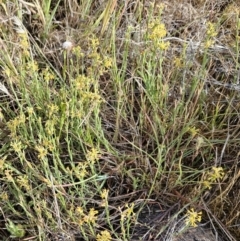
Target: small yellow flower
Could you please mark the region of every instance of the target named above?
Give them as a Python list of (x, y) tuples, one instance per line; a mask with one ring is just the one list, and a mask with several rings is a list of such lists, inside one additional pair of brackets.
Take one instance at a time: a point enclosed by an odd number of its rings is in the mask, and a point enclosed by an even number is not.
[(84, 55), (82, 52), (82, 50), (80, 46), (75, 46), (74, 48), (73, 46), (72, 53), (74, 54), (78, 57), (83, 57)]
[(84, 224), (84, 220), (83, 219), (79, 219), (78, 221), (78, 225), (81, 226)]
[(105, 189), (103, 191), (102, 190), (100, 194), (102, 199), (100, 206), (102, 207), (106, 207), (108, 204), (108, 194), (109, 190)]
[(25, 115), (26, 114), (22, 113), (18, 116), (18, 120), (20, 124), (24, 124), (26, 119)]
[(190, 127), (188, 130), (188, 131), (193, 139), (193, 137), (194, 137), (199, 133), (199, 129), (198, 129), (195, 127)]
[(220, 179), (224, 176), (224, 172), (222, 167), (212, 167), (212, 171), (209, 173), (209, 177), (208, 180), (214, 182), (219, 179)]
[(73, 168), (74, 174), (75, 176), (81, 180), (82, 179), (88, 174), (87, 167), (88, 167), (87, 162), (79, 162), (77, 166)]
[(12, 176), (12, 170), (5, 170), (5, 173), (4, 171), (7, 181), (12, 182), (14, 182), (14, 180)]
[(104, 67), (108, 69), (111, 67), (112, 67), (112, 62), (113, 62), (111, 58), (107, 57), (105, 57), (104, 60)]
[(35, 112), (34, 111), (33, 107), (27, 107), (27, 112), (29, 116), (33, 116), (31, 115)]
[(89, 92), (85, 91), (87, 92), (83, 92), (82, 95), (82, 100), (85, 101), (91, 102), (95, 104), (101, 104), (99, 103), (103, 102), (103, 100), (101, 96), (97, 93)]
[(22, 53), (24, 57), (28, 58), (29, 56), (30, 58), (30, 52), (26, 49), (24, 49)]
[(109, 232), (110, 231), (105, 230), (103, 231), (101, 231), (99, 235), (98, 233), (97, 236), (96, 240), (99, 241), (111, 241), (112, 240), (111, 235)]
[(208, 37), (215, 37), (217, 34), (216, 27), (213, 23), (209, 22), (207, 24), (207, 31), (206, 32)]
[(201, 221), (202, 213), (203, 212), (195, 212), (193, 208), (190, 208), (192, 209), (187, 211), (187, 215), (186, 224), (190, 226), (196, 227), (197, 226), (196, 222), (200, 222)]
[(75, 176), (80, 177), (81, 180), (82, 178), (83, 180), (84, 176), (85, 178), (88, 173), (86, 169), (82, 169), (79, 173), (80, 174)]
[(173, 61), (174, 65), (178, 68), (180, 68), (184, 67), (184, 64), (182, 59), (178, 57), (175, 57)]
[(161, 4), (157, 4), (156, 6), (159, 10), (160, 14), (164, 9), (165, 7), (165, 3), (159, 3)]
[(31, 187), (30, 187), (28, 179), (29, 179), (27, 175), (22, 175), (24, 176), (18, 176), (17, 178), (17, 182), (21, 188), (22, 186), (26, 191), (30, 191), (31, 189)]
[(213, 39), (208, 39), (204, 44), (204, 48), (208, 49), (208, 48), (212, 47), (215, 42)]
[(158, 40), (166, 36), (167, 32), (164, 24), (163, 23), (159, 23), (156, 19), (155, 21), (151, 22), (149, 26), (150, 27), (150, 31), (151, 33), (149, 35), (149, 39), (154, 41), (157, 40)]
[(98, 71), (100, 70), (103, 64), (103, 62), (102, 58), (100, 54), (96, 52), (94, 52), (89, 55), (89, 56), (92, 60), (92, 64), (94, 67), (98, 67)]
[(11, 142), (11, 146), (16, 153), (20, 153), (22, 150), (23, 149), (23, 145), (21, 141), (19, 141), (15, 140), (17, 141)]
[(95, 50), (96, 50), (100, 43), (99, 44), (99, 39), (95, 37), (94, 37), (90, 39), (92, 49)]
[(24, 31), (21, 33), (19, 33), (20, 39), (20, 44), (23, 56), (26, 57), (30, 57), (29, 47), (30, 45), (29, 46), (28, 36), (26, 32)]
[(48, 153), (47, 149), (46, 149), (42, 146), (39, 145), (34, 148), (39, 152), (38, 157), (39, 159), (43, 160), (46, 156)]
[(91, 208), (88, 214), (89, 215), (85, 215), (84, 219), (83, 219), (85, 223), (91, 224), (89, 223), (95, 224), (96, 220), (97, 220), (97, 216), (94, 216), (98, 214), (98, 211), (93, 208)]
[(134, 209), (133, 211), (134, 207), (134, 203), (133, 202), (130, 206), (127, 204), (125, 205), (126, 209), (122, 212), (121, 213), (121, 220), (124, 221), (122, 220), (127, 219), (129, 220), (130, 218), (135, 216)]
[(56, 122), (55, 124), (56, 120), (54, 119), (49, 119), (51, 120), (47, 120), (45, 124), (45, 128), (46, 132), (49, 136), (53, 135), (55, 132), (55, 126)]
[(53, 149), (55, 148), (53, 139), (48, 140), (47, 138), (43, 138), (42, 143), (42, 144), (47, 150), (51, 151), (55, 150)]
[(0, 200), (4, 201), (8, 201), (9, 199), (8, 193), (4, 191), (0, 193)]
[(50, 118), (53, 114), (57, 114), (58, 110), (59, 112), (59, 107), (57, 105), (53, 104), (47, 106), (49, 116)]
[(46, 70), (45, 68), (42, 73), (43, 75), (44, 80), (48, 83), (50, 81), (55, 79), (56, 77), (47, 66)]
[(100, 156), (100, 155), (99, 151), (95, 148), (92, 148), (90, 152), (89, 150), (87, 153), (87, 157), (86, 155), (87, 160), (94, 163), (96, 160), (97, 162)]
[(75, 86), (77, 90), (81, 91), (88, 90), (91, 84), (94, 82), (93, 79), (90, 78), (84, 75), (78, 75), (76, 79), (73, 80), (74, 86), (74, 88)]
[(107, 199), (108, 198), (108, 194), (109, 190), (105, 189), (104, 188), (102, 192), (101, 190), (101, 194), (100, 194), (102, 199)]
[(203, 182), (203, 186), (208, 189), (211, 189), (212, 187), (210, 182), (206, 180), (204, 181)]
[(31, 61), (29, 62), (28, 62), (26, 67), (28, 68), (26, 69), (32, 72), (37, 72), (39, 68), (38, 69), (38, 65), (36, 61)]
[(84, 211), (82, 207), (80, 206), (78, 206), (75, 211), (76, 211), (77, 214), (82, 215), (84, 214)]
[(161, 50), (167, 50), (169, 48), (170, 44), (169, 42), (160, 41), (156, 44), (157, 48), (159, 48)]
[(29, 48), (28, 36), (26, 32), (19, 34), (20, 38), (20, 44), (23, 50)]

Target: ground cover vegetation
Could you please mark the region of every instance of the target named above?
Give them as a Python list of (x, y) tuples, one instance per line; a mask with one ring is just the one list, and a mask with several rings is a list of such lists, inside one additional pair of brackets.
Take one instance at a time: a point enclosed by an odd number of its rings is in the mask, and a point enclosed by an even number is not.
[(0, 163), (0, 240), (165, 240), (170, 241), (188, 229), (204, 223), (224, 240), (239, 240), (240, 190), (240, 166), (239, 162), (240, 120), (239, 50), (240, 8), (238, 1), (187, 1), (181, 0), (163, 1), (71, 0), (35, 0), (31, 1), (1, 0), (0, 5), (0, 61), (1, 71), (0, 88), (1, 92), (0, 111), (1, 136)]

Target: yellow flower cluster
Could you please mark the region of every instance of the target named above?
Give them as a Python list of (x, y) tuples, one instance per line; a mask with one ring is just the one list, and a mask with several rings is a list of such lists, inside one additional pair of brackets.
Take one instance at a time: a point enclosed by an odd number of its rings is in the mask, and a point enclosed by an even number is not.
[(31, 187), (29, 183), (29, 177), (26, 175), (22, 175), (24, 176), (18, 176), (17, 178), (17, 182), (21, 188), (22, 186), (26, 191), (30, 191), (31, 189)]
[(162, 38), (166, 36), (167, 32), (164, 24), (163, 23), (159, 23), (159, 22), (155, 20), (156, 21), (151, 22), (149, 26), (151, 33), (149, 35), (149, 39), (153, 40), (157, 40)]
[[(90, 77), (83, 75), (78, 75), (78, 77), (76, 79), (72, 80), (73, 87), (77, 90), (77, 93), (80, 97), (81, 98), (81, 102), (87, 105), (88, 106), (93, 103), (96, 104), (100, 104), (103, 100), (99, 93), (98, 92), (97, 88), (97, 84), (96, 80)], [(93, 91), (89, 88), (94, 87), (93, 90)]]
[(23, 144), (21, 141), (17, 140), (16, 140), (12, 142), (11, 141), (11, 146), (16, 153), (22, 153), (20, 152), (24, 149)]
[(47, 137), (43, 137), (42, 141), (42, 145), (47, 149), (50, 151), (53, 151), (55, 147), (54, 143), (55, 145), (55, 143), (53, 139), (51, 138), (48, 139)]
[(59, 107), (57, 105), (53, 104), (49, 105), (47, 107), (49, 117), (52, 117), (52, 115), (57, 114), (59, 110)]
[(2, 191), (0, 194), (0, 200), (4, 201), (8, 201), (9, 199), (8, 193), (6, 191)]
[(28, 40), (28, 36), (26, 32), (22, 32), (24, 33), (19, 33), (20, 39), (20, 44), (23, 56), (25, 57), (29, 57), (30, 56), (29, 47), (30, 46)]
[(11, 170), (5, 170), (4, 173), (7, 181), (10, 182), (14, 182), (13, 175), (13, 171)]
[(202, 212), (197, 212), (193, 210), (195, 209), (191, 208), (191, 210), (188, 210), (187, 213), (186, 223), (189, 227), (190, 226), (196, 227), (197, 225), (196, 223), (201, 221), (202, 216)]
[(163, 38), (167, 35), (167, 31), (164, 24), (160, 22), (158, 21), (160, 20), (155, 20), (151, 22), (150, 22), (149, 26), (149, 30), (150, 32), (148, 36), (149, 39), (153, 41), (155, 48), (162, 50), (165, 50), (169, 48), (170, 44), (170, 43), (163, 40)]
[(103, 189), (100, 194), (102, 199), (101, 205), (102, 207), (106, 207), (108, 204), (108, 196), (109, 190), (105, 189)]
[(78, 57), (83, 57), (84, 55), (80, 46), (75, 46), (75, 48), (74, 46), (72, 50), (73, 54), (74, 54)]
[(97, 37), (93, 36), (94, 37), (89, 38), (89, 47), (91, 50), (91, 51), (88, 56), (88, 59), (89, 57), (91, 61), (91, 65), (88, 69), (88, 75), (90, 76), (94, 75), (95, 71), (97, 71), (96, 74), (98, 75), (102, 75), (108, 71), (112, 66), (113, 64), (113, 60), (106, 54), (108, 53), (102, 54), (100, 54), (98, 50), (98, 49), (100, 45), (99, 40)]
[(44, 147), (40, 145), (38, 145), (34, 148), (37, 150), (39, 154), (38, 153), (38, 157), (40, 160), (44, 160), (48, 153), (47, 149)]
[(88, 165), (88, 163), (86, 162), (79, 162), (77, 166), (72, 169), (74, 175), (81, 180), (85, 178), (88, 173), (87, 169)]
[(206, 32), (208, 37), (215, 37), (217, 34), (216, 27), (213, 23), (209, 22), (207, 24), (207, 31)]
[(109, 190), (105, 189), (104, 188), (102, 192), (101, 190), (101, 198), (103, 199), (107, 199), (108, 198), (108, 194)]
[(128, 220), (135, 216), (134, 209), (134, 203), (132, 203), (129, 207), (129, 204), (127, 204), (125, 205), (126, 209), (123, 211), (120, 210), (121, 214), (121, 221), (125, 220), (126, 219)]
[(99, 235), (98, 233), (97, 236), (96, 240), (99, 241), (111, 241), (112, 240), (111, 235), (109, 232), (110, 231), (105, 230), (103, 231), (101, 231)]
[(87, 161), (92, 162), (90, 163), (95, 163), (100, 157), (100, 153), (98, 149), (94, 148), (92, 148), (89, 152), (88, 150), (86, 157)]
[(80, 217), (79, 222), (78, 222), (81, 227), (84, 223), (87, 224), (93, 224), (93, 225), (95, 224), (98, 217), (96, 216), (98, 213), (98, 211), (93, 208), (91, 208), (87, 214), (84, 214), (84, 211), (82, 207), (80, 206), (78, 206), (75, 210), (77, 215)]
[(103, 61), (104, 63), (103, 64), (106, 69), (108, 69), (112, 67), (113, 63), (113, 62), (112, 58), (111, 58), (107, 56), (105, 56)]
[(94, 84), (94, 80), (93, 79), (88, 77), (84, 75), (78, 75), (76, 79), (73, 80), (74, 87), (79, 91), (81, 92), (86, 91), (88, 91), (91, 85)]
[(211, 47), (215, 42), (215, 40), (213, 39), (217, 34), (216, 27), (213, 23), (209, 22), (207, 24), (207, 31), (206, 29), (207, 38), (204, 44), (204, 46), (206, 49)]
[(56, 118), (52, 118), (52, 119), (47, 120), (45, 124), (45, 128), (46, 132), (49, 136), (53, 135), (55, 131), (55, 126), (57, 121)]
[(180, 68), (184, 67), (184, 62), (182, 58), (178, 57), (174, 57), (173, 64), (174, 62), (175, 67)]
[(99, 46), (100, 42), (99, 44), (99, 39), (96, 37), (94, 36), (88, 40), (90, 40), (90, 42), (92, 49), (96, 51)]
[(213, 182), (219, 179), (223, 178), (224, 174), (223, 168), (221, 167), (212, 167), (212, 171), (211, 174), (210, 174), (208, 179)]
[(84, 92), (82, 95), (82, 99), (87, 102), (89, 103), (90, 102), (94, 102), (94, 104), (99, 104), (103, 102), (103, 100), (101, 96), (97, 93), (91, 92)]
[(222, 167), (212, 167), (212, 170), (206, 173), (204, 178), (205, 180), (203, 182), (203, 186), (206, 188), (211, 189), (212, 186), (211, 185), (215, 183), (216, 183), (216, 181), (223, 178), (224, 176), (224, 172)]
[(27, 107), (26, 109), (29, 116), (32, 116), (34, 112), (34, 111), (33, 107)]
[(30, 73), (34, 73), (38, 71), (39, 67), (38, 68), (38, 63), (35, 61), (30, 61), (26, 64), (26, 68), (29, 74)]
[(48, 84), (52, 79), (53, 81), (56, 77), (48, 67), (46, 68), (42, 71), (43, 78)]
[(7, 126), (10, 131), (10, 135), (12, 138), (16, 138), (17, 134), (17, 130), (19, 126), (20, 127), (23, 124), (25, 124), (26, 118), (24, 114), (22, 112), (20, 115), (11, 120), (7, 122)]
[(96, 220), (97, 220), (97, 216), (96, 216), (98, 213), (98, 211), (93, 208), (91, 208), (87, 216), (86, 214), (83, 219), (85, 223), (90, 223), (95, 224)]

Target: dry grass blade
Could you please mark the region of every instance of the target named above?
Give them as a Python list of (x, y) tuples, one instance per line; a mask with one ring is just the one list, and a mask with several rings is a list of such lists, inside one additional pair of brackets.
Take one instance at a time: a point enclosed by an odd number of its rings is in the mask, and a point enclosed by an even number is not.
[(207, 206), (205, 202), (203, 200), (204, 207), (207, 213), (210, 217), (210, 220), (214, 220), (222, 231), (225, 233), (228, 238), (229, 241), (239, 241), (235, 239), (223, 224), (211, 211)]
[(11, 98), (12, 100), (13, 98), (13, 97), (9, 92), (5, 86), (0, 82), (0, 91), (1, 91)]
[(116, 7), (117, 4), (117, 0), (110, 0), (107, 5), (107, 6), (104, 11), (103, 22), (101, 31), (101, 35), (105, 32), (108, 26), (110, 18), (111, 18), (113, 12)]

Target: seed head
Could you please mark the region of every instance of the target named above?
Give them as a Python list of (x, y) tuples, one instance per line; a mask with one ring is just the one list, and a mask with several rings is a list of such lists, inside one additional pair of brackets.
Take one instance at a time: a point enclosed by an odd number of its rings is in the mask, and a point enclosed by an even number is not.
[(73, 46), (73, 43), (70, 41), (66, 41), (62, 44), (62, 48), (66, 50), (70, 50)]

